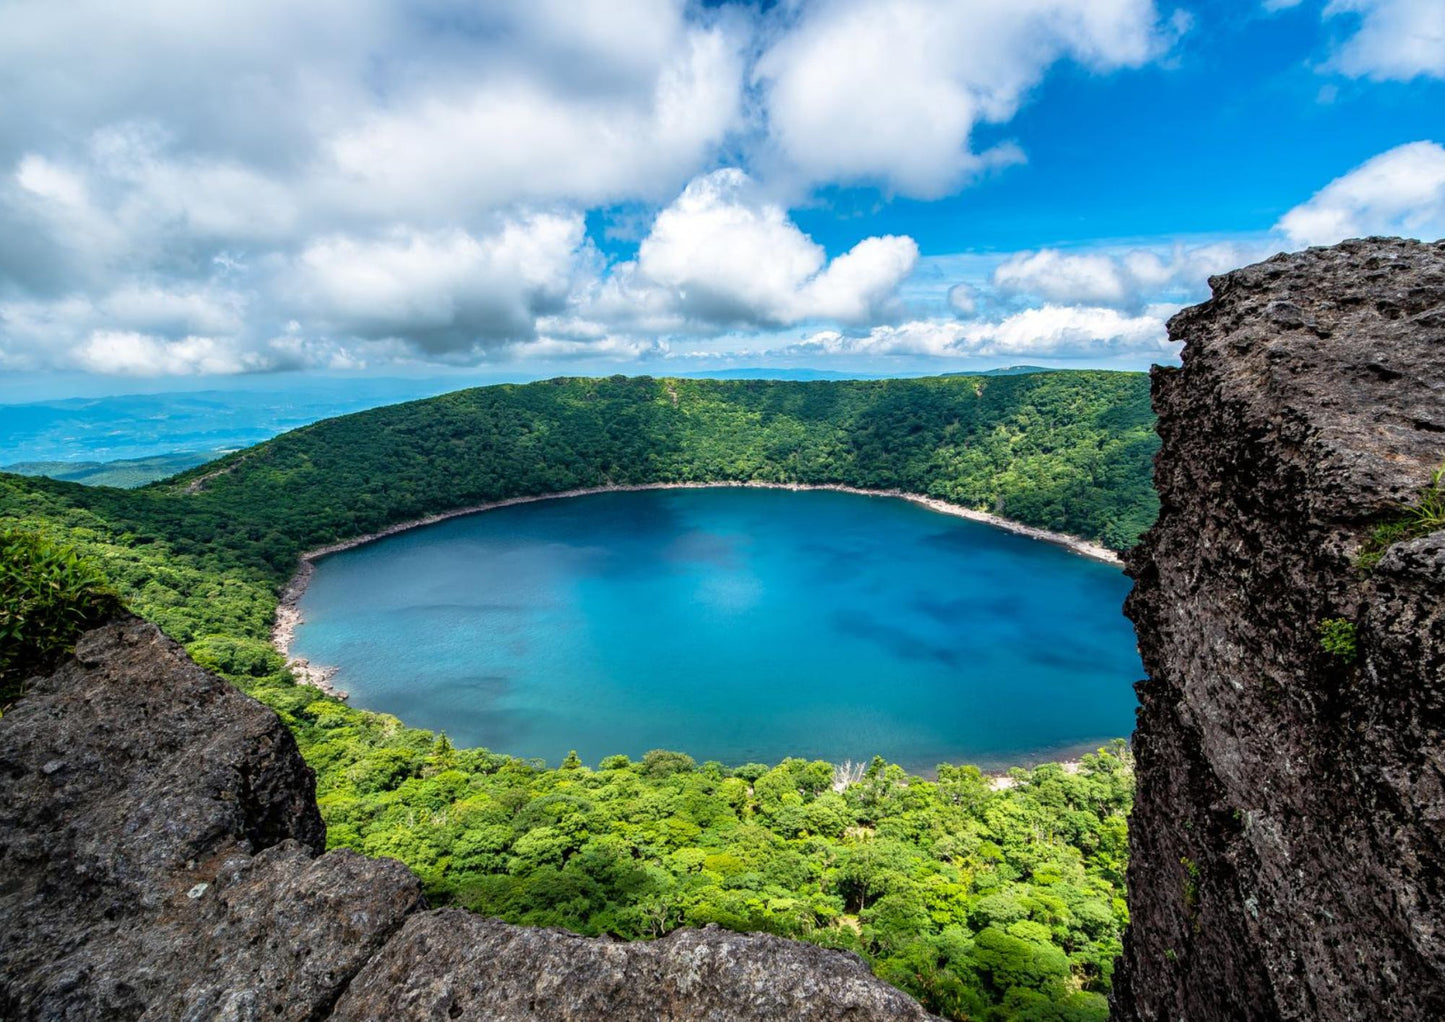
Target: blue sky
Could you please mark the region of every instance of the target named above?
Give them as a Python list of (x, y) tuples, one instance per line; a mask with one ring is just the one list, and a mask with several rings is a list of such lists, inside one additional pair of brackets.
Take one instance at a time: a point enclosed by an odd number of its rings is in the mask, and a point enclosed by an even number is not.
[(259, 0), (255, 3), (58, 0), (0, 6), (0, 107), (0, 397), (295, 383), (311, 375), (522, 378), (559, 373), (688, 373), (748, 366), (810, 367), (868, 374), (942, 372), (1020, 363), (1137, 368), (1176, 357), (1163, 325), (1175, 309), (1205, 296), (1207, 275), (1281, 251), (1368, 233), (1445, 235), (1445, 5), (1436, 0), (1290, 0), (1160, 3), (1149, 0), (800, 0), (764, 5), (648, 0)]
[[(1027, 165), (992, 177), (941, 201), (880, 203), (877, 191), (852, 190), (830, 205), (798, 212), (798, 224), (835, 252), (856, 232), (904, 231), (917, 239), (924, 254), (956, 252), (962, 238), (975, 250), (1008, 251), (1058, 245), (1088, 245), (1100, 240), (1264, 233), (1285, 213), (1333, 179), (1400, 143), (1445, 137), (1445, 71), (1405, 82), (1358, 80), (1321, 70), (1344, 26), (1321, 19), (1319, 4), (1307, 3), (1273, 14), (1236, 0), (1188, 6), (1193, 23), (1164, 61), (1103, 75), (1070, 64), (1053, 68), (1010, 122), (982, 129), (983, 139), (1016, 139), (1029, 157)], [(866, 216), (842, 220), (836, 207)]]

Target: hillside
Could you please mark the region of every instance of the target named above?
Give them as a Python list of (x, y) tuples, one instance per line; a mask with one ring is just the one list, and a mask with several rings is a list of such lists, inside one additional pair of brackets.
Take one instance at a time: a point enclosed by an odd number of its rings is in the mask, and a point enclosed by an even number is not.
[(839, 484), (919, 493), (1126, 549), (1158, 512), (1148, 474), (1157, 443), (1143, 374), (1090, 371), (995, 377), (833, 382), (656, 380), (648, 378), (571, 379), (481, 388), (326, 420), (132, 492), (0, 474), (0, 520), (35, 520), (65, 531), (78, 527), (81, 545), (96, 551), (138, 607), (183, 643), (216, 632), (262, 637), (267, 633), (276, 593), (307, 550), (450, 509), (512, 497), (611, 484), (735, 480)]

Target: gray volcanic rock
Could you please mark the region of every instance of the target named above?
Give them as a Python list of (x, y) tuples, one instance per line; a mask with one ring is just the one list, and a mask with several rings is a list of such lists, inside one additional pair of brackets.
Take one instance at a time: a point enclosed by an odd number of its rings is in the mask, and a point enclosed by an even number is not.
[(530, 1018), (582, 1022), (786, 1020), (805, 1022), (850, 1022), (879, 1019), (924, 1020), (931, 1018), (913, 999), (877, 980), (858, 957), (768, 935), (744, 935), (716, 929), (680, 930), (651, 943), (616, 943), (555, 931), (516, 927), (454, 909), (416, 915), (349, 987), (332, 1017), (338, 1020), (393, 1018), (503, 1022)]
[(303, 1019), (324, 1016), (348, 979), (421, 902), (419, 882), (399, 863), (338, 852), (316, 858), (325, 832), (314, 799), (314, 777), (276, 714), (195, 665), (152, 625), (129, 618), (84, 635), (75, 656), (0, 720), (0, 1019), (252, 1018)]
[[(1163, 445), (1155, 467), (1162, 516), (1127, 562), (1136, 584), (1128, 604), (1147, 671), (1135, 740), (1139, 789), (1131, 822), (1130, 927), (1115, 979), (1114, 1016), (1117, 1020), (1309, 1019), (1445, 1019), (1445, 532), (1395, 545), (1369, 573), (1354, 562), (1372, 526), (1400, 515), (1445, 460), (1445, 245), (1371, 238), (1276, 258), (1211, 280), (1215, 297), (1174, 317), (1170, 334), (1185, 343), (1182, 369), (1155, 369), (1154, 398)], [(1360, 653), (1351, 662), (1323, 650), (1320, 623), (1342, 617), (1355, 625)]]
[(195, 665), (152, 625), (129, 618), (86, 633), (73, 657), (0, 720), (0, 1019), (452, 1019), (927, 1019), (917, 1003), (877, 979), (857, 957), (772, 937), (685, 930), (652, 944), (620, 944), (510, 926), (457, 911), (425, 912), (418, 880), (400, 863), (338, 851), (320, 855), (325, 830), (314, 801), (314, 777), (276, 714)]

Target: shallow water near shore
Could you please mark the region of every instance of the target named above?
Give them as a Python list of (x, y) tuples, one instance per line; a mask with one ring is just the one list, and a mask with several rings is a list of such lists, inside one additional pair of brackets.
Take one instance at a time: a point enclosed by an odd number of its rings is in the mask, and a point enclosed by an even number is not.
[(972, 762), (988, 768), (1069, 756), (1131, 733), (1135, 701), (1131, 683), (1142, 675), (1131, 628), (1119, 610), (1130, 583), (1118, 569), (1043, 543), (897, 500), (841, 493), (722, 488), (609, 493), (506, 507), (405, 532), (321, 559), (304, 597), (292, 652), (336, 667), (353, 705), (395, 714), (408, 724), (445, 731), (455, 743), (558, 762), (572, 748), (593, 765), (606, 755), (669, 748), (731, 764), (796, 756), (854, 762), (876, 754), (923, 772), (942, 762)]

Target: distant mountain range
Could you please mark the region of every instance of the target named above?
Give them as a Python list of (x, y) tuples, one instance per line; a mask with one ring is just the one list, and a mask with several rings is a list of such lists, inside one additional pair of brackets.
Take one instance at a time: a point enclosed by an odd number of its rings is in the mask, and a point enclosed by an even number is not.
[(133, 488), (156, 480), (163, 479), (215, 459), (229, 450), (208, 451), (166, 454), (134, 459), (121, 459), (105, 462), (79, 462), (45, 461), (21, 462), (0, 466), (0, 471), (32, 476), (47, 476), (55, 479), (93, 485)]
[(988, 370), (978, 371), (969, 371), (941, 374), (947, 376), (1008, 376), (1023, 375), (1044, 372), (1059, 372), (1068, 370), (1051, 370), (1044, 367), (1028, 365), (1019, 365)]
[(799, 368), (745, 367), (671, 374), (687, 378), (736, 380), (759, 379), (800, 381), (874, 379), (884, 378), (885, 375)]
[(453, 379), (412, 380), (363, 378), (343, 381), (320, 380), (276, 390), (235, 389), (66, 399), (0, 406), (0, 463), (60, 462), (75, 470), (83, 463), (99, 463), (245, 448), (294, 428), (326, 418), (401, 401), (434, 396), (470, 383)]

